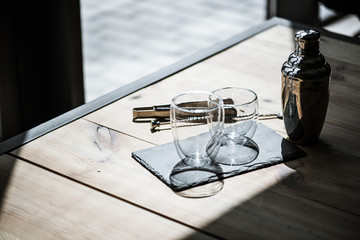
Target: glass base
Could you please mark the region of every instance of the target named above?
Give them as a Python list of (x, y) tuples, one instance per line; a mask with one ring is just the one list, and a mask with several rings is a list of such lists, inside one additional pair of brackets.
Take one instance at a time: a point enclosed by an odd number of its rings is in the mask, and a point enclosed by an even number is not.
[(210, 159), (206, 159), (199, 162), (204, 162), (204, 165), (198, 165), (199, 161), (194, 161), (193, 165), (191, 159), (184, 159), (176, 164), (172, 171), (170, 175), (170, 181), (174, 188), (183, 189), (185, 188), (186, 190), (175, 192), (180, 196), (192, 198), (197, 198), (208, 197), (213, 195), (220, 191), (223, 187), (224, 183), (221, 179), (222, 175), (222, 167)]
[(251, 139), (246, 137), (243, 137), (242, 141), (236, 142), (230, 140), (228, 141), (223, 141), (223, 142), (217, 155), (215, 161), (220, 164), (229, 165), (233, 166), (240, 165), (248, 164), (256, 159), (259, 153), (259, 149), (257, 144)]

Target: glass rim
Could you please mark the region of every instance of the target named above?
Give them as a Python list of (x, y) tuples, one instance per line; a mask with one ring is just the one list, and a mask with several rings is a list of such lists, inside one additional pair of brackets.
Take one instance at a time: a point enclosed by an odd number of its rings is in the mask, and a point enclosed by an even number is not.
[(225, 88), (220, 88), (213, 91), (213, 93), (217, 94), (216, 93), (217, 91), (226, 90), (234, 89), (238, 90), (242, 90), (252, 93), (254, 95), (252, 100), (239, 104), (225, 104), (224, 102), (224, 106), (240, 106), (250, 104), (256, 102), (258, 99), (258, 97), (256, 93), (252, 90), (247, 88), (233, 87), (223, 87)]
[[(171, 102), (171, 106), (172, 106), (175, 108), (184, 112), (193, 113), (202, 112), (206, 112), (213, 111), (213, 110), (221, 108), (223, 105), (224, 107), (223, 99), (219, 96), (213, 92), (208, 91), (196, 90), (194, 91), (189, 91), (179, 94), (172, 98)], [(209, 100), (215, 104), (216, 104), (216, 107), (210, 107), (206, 109), (190, 109), (183, 107), (182, 107), (177, 104), (176, 103), (176, 99), (186, 95), (190, 95), (191, 94), (203, 94), (207, 95)], [(216, 97), (219, 101), (220, 102), (216, 102), (209, 97), (212, 96)]]

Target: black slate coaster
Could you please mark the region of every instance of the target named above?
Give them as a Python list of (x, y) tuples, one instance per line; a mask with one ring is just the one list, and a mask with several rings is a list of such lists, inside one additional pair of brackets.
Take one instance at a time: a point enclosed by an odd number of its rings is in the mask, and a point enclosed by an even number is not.
[[(287, 161), (296, 159), (305, 156), (305, 152), (293, 143), (281, 137), (281, 136), (262, 124), (259, 124), (252, 140), (256, 142), (259, 148), (259, 153), (257, 157), (253, 162), (243, 165), (236, 166), (220, 165), (222, 168), (224, 173), (219, 177), (222, 179), (237, 175), (276, 164)], [(132, 157), (168, 186), (174, 191), (180, 191), (214, 181), (220, 178), (212, 176), (205, 179), (200, 177), (194, 182), (189, 183), (185, 185), (175, 185), (170, 180), (170, 174), (174, 166), (181, 160), (177, 153), (174, 143), (170, 142), (162, 145), (138, 151), (132, 153)]]

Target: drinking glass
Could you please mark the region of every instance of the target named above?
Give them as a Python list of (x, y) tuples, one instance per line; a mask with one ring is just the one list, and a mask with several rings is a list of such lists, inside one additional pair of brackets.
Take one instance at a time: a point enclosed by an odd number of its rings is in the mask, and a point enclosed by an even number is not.
[(252, 139), (257, 127), (258, 115), (258, 99), (256, 93), (251, 90), (242, 88), (232, 87), (225, 87), (212, 92), (221, 97), (224, 101), (225, 120), (224, 123), (224, 131), (219, 152), (216, 157), (215, 161), (221, 164), (228, 165), (241, 165), (249, 163), (255, 160), (259, 153), (259, 149), (256, 143)]
[(178, 194), (188, 197), (203, 197), (212, 195), (222, 189), (223, 183), (220, 179), (222, 172), (221, 166), (214, 161), (220, 147), (224, 121), (224, 108), (222, 99), (211, 92), (199, 91), (193, 91), (178, 95), (172, 99), (170, 109), (170, 120), (172, 132), (176, 149), (181, 160), (172, 170), (170, 177), (171, 183), (177, 186), (190, 186), (196, 184), (203, 185), (200, 187), (194, 188), (189, 191), (184, 191)]

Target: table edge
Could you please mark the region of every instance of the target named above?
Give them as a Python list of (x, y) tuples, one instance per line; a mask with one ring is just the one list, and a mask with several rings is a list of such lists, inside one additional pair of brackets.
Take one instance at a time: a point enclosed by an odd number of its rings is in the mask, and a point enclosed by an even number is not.
[(274, 17), (250, 29), (233, 36), (226, 40), (215, 44), (205, 49), (199, 51), (173, 64), (163, 68), (155, 72), (117, 89), (90, 102), (80, 106), (26, 131), (0, 143), (0, 155), (11, 151), (44, 135), (71, 122), (76, 120), (103, 107), (129, 95), (150, 85), (160, 81), (195, 64), (213, 56), (245, 40), (270, 28), (277, 25), (281, 25), (291, 27), (297, 29), (301, 29), (312, 28), (318, 30), (322, 35), (348, 42), (360, 45), (360, 39), (350, 37), (330, 32), (326, 30), (290, 21), (282, 18)]

